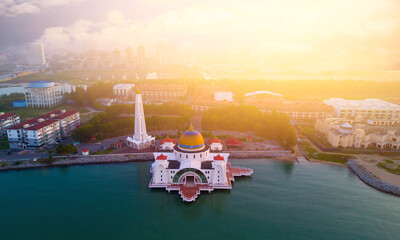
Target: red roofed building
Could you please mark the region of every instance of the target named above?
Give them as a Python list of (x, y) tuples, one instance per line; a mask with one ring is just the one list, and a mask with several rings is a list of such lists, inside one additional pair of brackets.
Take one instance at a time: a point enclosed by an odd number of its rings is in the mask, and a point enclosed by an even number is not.
[(10, 149), (41, 149), (55, 145), (62, 137), (71, 135), (72, 131), (80, 125), (80, 119), (79, 112), (73, 111), (55, 110), (39, 117), (31, 119), (8, 128), (7, 133), (9, 141)]
[(73, 130), (80, 126), (80, 116), (79, 112), (75, 111), (67, 111), (67, 113), (64, 109), (63, 112), (59, 115), (54, 117), (54, 119), (58, 120), (60, 124), (61, 132), (61, 133), (63, 137), (69, 136), (71, 135)]
[(49, 146), (55, 145), (61, 138), (60, 126), (58, 120), (53, 119), (45, 120), (39, 119), (39, 123), (29, 127), (24, 128), (24, 139), (23, 143), (27, 149), (40, 149)]
[(211, 151), (222, 151), (223, 148), (222, 141), (218, 139), (214, 138), (215, 139), (210, 139), (208, 140), (208, 144), (210, 147)]
[(11, 127), (16, 125), (20, 123), (20, 120), (19, 115), (12, 113), (8, 113), (0, 112), (0, 138), (3, 138), (7, 133), (7, 129), (11, 128)]
[(156, 160), (167, 160), (168, 157), (165, 155), (162, 154), (158, 156), (157, 155)]
[(89, 155), (90, 152), (89, 149), (83, 149), (82, 151), (82, 155), (86, 156)]
[(160, 146), (162, 150), (173, 150), (173, 149), (175, 145), (175, 141), (173, 139), (169, 138), (164, 138), (166, 139), (162, 139), (160, 143)]
[(223, 161), (224, 159), (224, 157), (218, 154), (216, 157), (215, 155), (213, 159), (216, 161)]
[(239, 148), (243, 146), (243, 143), (237, 139), (235, 138), (228, 138), (227, 137), (226, 142), (227, 147), (230, 147)]

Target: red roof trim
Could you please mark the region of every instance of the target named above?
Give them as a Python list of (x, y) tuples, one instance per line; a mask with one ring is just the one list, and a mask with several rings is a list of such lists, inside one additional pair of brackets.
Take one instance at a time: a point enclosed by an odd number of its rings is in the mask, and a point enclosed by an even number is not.
[(26, 128), (26, 130), (38, 130), (42, 128), (52, 124), (56, 122), (57, 122), (59, 121), (52, 119), (48, 119), (50, 120), (47, 120), (43, 122), (37, 124), (30, 127)]
[(216, 138), (212, 139), (210, 139), (208, 140), (208, 144), (211, 145), (213, 143), (221, 143), (222, 145), (222, 141)]
[(42, 118), (47, 119), (51, 117), (49, 116), (53, 114), (57, 115), (61, 113), (61, 110), (54, 110), (54, 111), (47, 113), (39, 117), (40, 118)]
[(35, 124), (40, 117), (38, 118), (34, 118), (23, 122), (13, 126), (8, 129), (14, 130), (17, 130), (22, 129), (25, 124), (29, 124), (30, 125)]
[(218, 154), (217, 156), (214, 156), (214, 160), (217, 161), (223, 161), (224, 159), (224, 157)]
[(164, 138), (166, 139), (162, 139), (160, 143), (161, 145), (167, 142), (168, 142), (174, 143), (174, 140), (170, 138)]
[(82, 152), (89, 152), (89, 149), (83, 149)]
[(19, 116), (17, 114), (13, 113), (6, 113), (2, 115), (0, 115), (0, 120), (2, 120), (10, 117), (17, 116)]
[(77, 111), (69, 111), (67, 112), (66, 112), (57, 116), (54, 117), (54, 119), (60, 119), (60, 120), (73, 115), (79, 112)]
[(156, 160), (167, 160), (168, 157), (162, 154), (158, 156), (157, 156)]

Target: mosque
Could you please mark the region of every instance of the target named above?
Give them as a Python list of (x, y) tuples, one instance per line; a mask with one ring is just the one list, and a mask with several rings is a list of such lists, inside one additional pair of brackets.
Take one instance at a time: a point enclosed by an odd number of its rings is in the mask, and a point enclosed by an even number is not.
[(203, 136), (191, 126), (189, 130), (183, 133), (180, 137), (178, 143), (172, 143), (173, 147), (171, 151), (157, 152), (153, 153), (155, 158), (150, 170), (152, 177), (149, 186), (151, 188), (165, 188), (168, 192), (173, 191), (178, 191), (184, 201), (191, 202), (195, 200), (201, 191), (208, 191), (209, 193), (215, 189), (231, 189), (234, 177), (243, 176), (249, 176), (253, 173), (253, 169), (234, 167), (228, 162), (229, 153), (216, 152), (210, 151), (210, 146), (205, 144)]

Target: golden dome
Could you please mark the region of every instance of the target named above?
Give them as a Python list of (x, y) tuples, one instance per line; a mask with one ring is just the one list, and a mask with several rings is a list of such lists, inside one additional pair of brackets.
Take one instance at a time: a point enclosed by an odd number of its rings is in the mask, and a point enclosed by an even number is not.
[(198, 150), (203, 149), (205, 145), (204, 142), (203, 136), (197, 131), (194, 130), (192, 126), (191, 125), (190, 130), (189, 130), (183, 133), (180, 137), (178, 145), (180, 149), (187, 150)]

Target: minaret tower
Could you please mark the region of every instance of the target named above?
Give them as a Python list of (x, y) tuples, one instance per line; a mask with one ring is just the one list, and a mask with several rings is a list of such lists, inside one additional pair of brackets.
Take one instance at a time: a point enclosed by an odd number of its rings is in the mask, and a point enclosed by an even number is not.
[(129, 137), (126, 139), (128, 143), (128, 145), (134, 148), (139, 150), (142, 149), (147, 148), (154, 144), (155, 138), (147, 134), (145, 121), (145, 117), (143, 107), (142, 97), (139, 90), (137, 90), (137, 92), (135, 100), (135, 125), (133, 138)]

